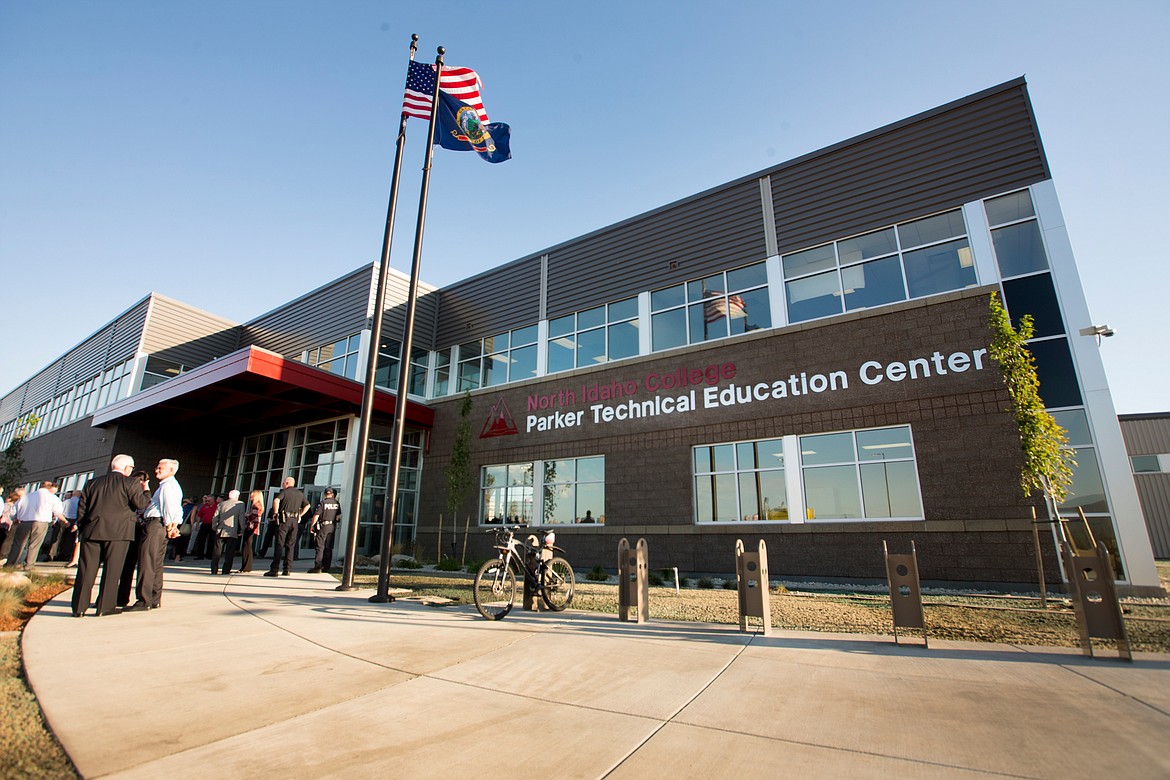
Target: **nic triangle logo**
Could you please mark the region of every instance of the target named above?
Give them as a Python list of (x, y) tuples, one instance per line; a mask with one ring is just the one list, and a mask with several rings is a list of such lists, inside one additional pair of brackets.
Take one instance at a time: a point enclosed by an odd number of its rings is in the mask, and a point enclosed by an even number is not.
[(479, 438), (489, 438), (510, 435), (517, 435), (519, 431), (509, 410), (503, 398), (501, 396), (492, 407)]

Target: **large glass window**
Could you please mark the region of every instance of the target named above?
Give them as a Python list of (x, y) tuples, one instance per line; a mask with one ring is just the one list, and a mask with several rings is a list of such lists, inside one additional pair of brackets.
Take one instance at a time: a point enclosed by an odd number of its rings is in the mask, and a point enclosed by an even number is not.
[(153, 355), (147, 357), (140, 389), (145, 389), (185, 373), (190, 367), (178, 362), (163, 359)]
[(536, 374), (538, 329), (535, 324), (484, 339), (460, 344), (458, 382), (457, 392), (461, 392), (534, 378)]
[(698, 523), (741, 521), (785, 521), (789, 519), (785, 478), (785, 456), (782, 438), (695, 447), (693, 453), (695, 515)]
[(751, 265), (651, 292), (651, 318), (652, 348), (657, 351), (772, 327), (765, 263), (756, 263)]
[(968, 287), (978, 283), (961, 209), (939, 214), (782, 256), (781, 266), (785, 282), (785, 297), (790, 322), (799, 322)]
[(309, 350), (307, 363), (355, 381), (359, 373), (359, 366), (360, 334), (356, 334), (325, 345)]
[(629, 298), (553, 319), (549, 323), (547, 371), (551, 373), (596, 365), (638, 355), (639, 340), (638, 307), (637, 298)]
[[(587, 457), (485, 466), (481, 473), (481, 524), (516, 523), (520, 522), (541, 525), (574, 524), (605, 524), (605, 481), (604, 456)], [(536, 496), (540, 496), (540, 503), (533, 503)]]
[[(401, 341), (387, 340), (380, 346), (374, 384), (381, 387), (397, 392), (400, 368)], [(411, 369), (408, 394), (420, 396), (425, 394), (429, 355), (428, 350), (412, 347)]]
[(1047, 270), (1049, 266), (1033, 204), (1028, 190), (1022, 190), (1010, 194), (987, 200), (984, 205), (991, 231), (993, 243), (1002, 278), (1007, 278), (1040, 271)]
[(807, 515), (809, 519), (921, 519), (923, 515), (910, 427), (897, 427), (803, 436), (799, 437), (801, 465)]

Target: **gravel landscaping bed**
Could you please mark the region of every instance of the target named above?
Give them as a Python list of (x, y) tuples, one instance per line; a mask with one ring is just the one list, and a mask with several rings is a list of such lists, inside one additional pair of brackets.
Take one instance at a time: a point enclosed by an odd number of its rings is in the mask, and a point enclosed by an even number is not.
[[(1038, 598), (1000, 594), (982, 594), (934, 589), (923, 597), (928, 635), (933, 638), (1026, 645), (1079, 646), (1079, 639), (1072, 605), (1061, 596), (1049, 596), (1047, 609), (1042, 608)], [(795, 630), (893, 635), (893, 624), (885, 588), (834, 586), (843, 590), (831, 593), (773, 588), (770, 597), (773, 627)], [(683, 587), (676, 594), (675, 586), (650, 588), (650, 614), (653, 619), (739, 624), (737, 591), (721, 587), (722, 580), (712, 580), (710, 588)], [(1170, 653), (1170, 599), (1127, 599), (1122, 601), (1124, 617), (1132, 650)], [(409, 589), (414, 597), (442, 597), (459, 604), (472, 604), (471, 574), (397, 569), (391, 575), (391, 587)], [(612, 582), (589, 582), (580, 571), (571, 609), (617, 614), (617, 585)], [(354, 584), (375, 586), (376, 574), (358, 571)], [(1108, 649), (1108, 643), (1094, 640), (1094, 648)]]

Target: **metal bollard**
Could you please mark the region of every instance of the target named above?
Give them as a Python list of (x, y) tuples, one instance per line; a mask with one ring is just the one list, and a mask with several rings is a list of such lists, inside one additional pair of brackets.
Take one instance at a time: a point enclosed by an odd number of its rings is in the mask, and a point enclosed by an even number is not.
[(1120, 659), (1132, 662), (1132, 654), (1115, 586), (1112, 563), (1104, 543), (1097, 541), (1095, 554), (1075, 552), (1067, 541), (1061, 541), (1061, 555), (1068, 581), (1080, 637), (1081, 648), (1084, 655), (1093, 656), (1092, 638), (1116, 640)]
[(924, 646), (928, 648), (928, 644), (916, 557), (916, 547), (911, 540), (911, 554), (889, 554), (887, 542), (883, 542), (893, 620), (895, 642), (899, 644), (898, 627), (922, 629)]
[(761, 617), (763, 635), (768, 636), (771, 631), (771, 623), (768, 568), (766, 546), (763, 540), (759, 541), (758, 552), (753, 553), (745, 552), (742, 540), (736, 540), (736, 570), (737, 574), (740, 627), (741, 632), (748, 632), (747, 617)]
[(629, 610), (634, 608), (637, 623), (649, 622), (648, 598), (649, 594), (648, 573), (648, 547), (645, 539), (639, 539), (634, 550), (632, 551), (626, 538), (622, 538), (618, 544), (619, 620), (630, 621)]

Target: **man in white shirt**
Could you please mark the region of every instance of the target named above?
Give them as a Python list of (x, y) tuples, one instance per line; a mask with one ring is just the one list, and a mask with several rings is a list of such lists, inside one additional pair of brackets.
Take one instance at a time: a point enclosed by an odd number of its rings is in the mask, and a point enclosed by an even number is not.
[(13, 540), (5, 566), (14, 566), (20, 558), (27, 543), (27, 553), (24, 568), (29, 568), (35, 564), (50, 524), (54, 519), (65, 521), (64, 505), (56, 494), (58, 486), (50, 481), (45, 481), (37, 491), (25, 496), (19, 501), (14, 510), (17, 522), (13, 529)]
[(129, 612), (146, 611), (160, 607), (163, 587), (163, 572), (165, 548), (168, 538), (177, 538), (183, 518), (182, 489), (175, 477), (180, 464), (176, 459), (162, 459), (156, 467), (155, 474), (160, 482), (152, 497), (139, 531), (137, 602), (124, 611)]

